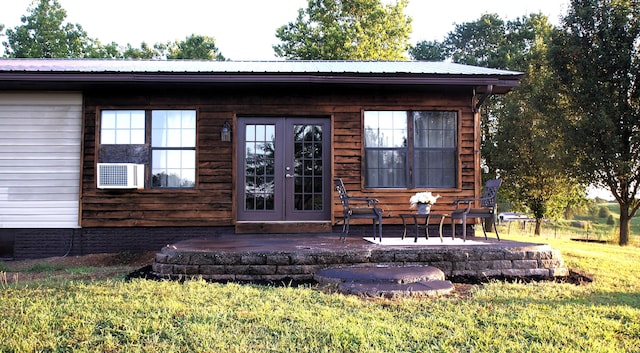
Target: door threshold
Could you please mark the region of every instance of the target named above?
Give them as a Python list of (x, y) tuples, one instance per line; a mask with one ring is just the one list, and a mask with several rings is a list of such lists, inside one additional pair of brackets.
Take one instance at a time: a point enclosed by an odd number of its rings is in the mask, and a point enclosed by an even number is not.
[(293, 234), (316, 233), (332, 233), (331, 221), (238, 221), (235, 225), (235, 233), (240, 234), (250, 234), (254, 233), (261, 234)]

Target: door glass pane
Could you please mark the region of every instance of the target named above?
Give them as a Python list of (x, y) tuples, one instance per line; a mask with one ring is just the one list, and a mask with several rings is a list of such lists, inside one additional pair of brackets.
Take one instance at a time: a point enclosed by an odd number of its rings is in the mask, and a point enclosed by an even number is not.
[(293, 130), (294, 166), (294, 210), (299, 211), (318, 211), (324, 209), (322, 194), (323, 190), (322, 160), (323, 152), (323, 133), (321, 125), (294, 125)]
[(245, 130), (245, 209), (248, 210), (274, 210), (274, 205), (275, 179), (274, 175), (275, 157), (275, 125), (259, 124), (247, 124)]

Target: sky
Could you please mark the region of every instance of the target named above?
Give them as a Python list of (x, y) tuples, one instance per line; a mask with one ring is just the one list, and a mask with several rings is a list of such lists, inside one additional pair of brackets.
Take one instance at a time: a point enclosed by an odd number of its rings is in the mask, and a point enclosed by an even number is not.
[[(276, 29), (296, 20), (298, 9), (307, 7), (307, 0), (57, 0), (67, 12), (67, 22), (81, 25), (90, 37), (100, 40), (103, 44), (115, 42), (121, 45), (129, 44), (138, 48), (143, 41), (150, 45), (160, 42), (183, 40), (192, 34), (214, 37), (219, 50), (225, 58), (233, 60), (276, 60), (272, 46), (279, 43), (275, 35)], [(405, 14), (412, 17), (413, 32), (410, 41), (410, 45), (425, 40), (441, 40), (459, 24), (476, 20), (484, 13), (495, 13), (505, 20), (513, 19), (534, 13), (540, 12), (548, 16), (551, 23), (558, 24), (560, 16), (566, 13), (569, 0), (436, 0), (410, 0)], [(21, 25), (20, 17), (27, 14), (32, 0), (0, 0), (0, 24), (4, 24), (6, 29)], [(0, 41), (5, 41), (6, 37), (0, 37)], [(386, 0), (390, 4), (396, 1)]]

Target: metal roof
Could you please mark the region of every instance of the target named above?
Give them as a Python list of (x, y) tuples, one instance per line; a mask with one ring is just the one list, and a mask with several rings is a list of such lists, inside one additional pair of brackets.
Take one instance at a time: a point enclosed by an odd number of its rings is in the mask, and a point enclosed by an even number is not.
[(404, 84), (451, 85), (494, 85), (508, 89), (515, 86), (522, 77), (524, 73), (443, 62), (409, 61), (214, 61), (176, 60), (55, 59), (0, 59), (0, 89), (12, 82), (67, 82), (102, 83), (131, 82), (201, 83), (342, 83), (365, 84)]
[(500, 75), (510, 76), (522, 74), (517, 72), (465, 65), (446, 62), (409, 61), (261, 61), (206, 61), (184, 60), (131, 60), (57, 59), (0, 59), (0, 72), (12, 71), (51, 72), (114, 72), (199, 73), (343, 73), (380, 74), (438, 74), (461, 75)]

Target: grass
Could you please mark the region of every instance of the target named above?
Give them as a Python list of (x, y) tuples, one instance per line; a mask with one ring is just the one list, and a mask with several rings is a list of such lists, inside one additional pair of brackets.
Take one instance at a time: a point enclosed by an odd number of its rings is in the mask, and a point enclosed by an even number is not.
[(116, 278), (105, 280), (51, 280), (46, 278), (0, 286), (0, 352), (281, 352), (640, 352), (640, 276), (636, 275), (640, 264), (640, 248), (570, 241), (568, 236), (550, 236), (532, 237), (512, 231), (511, 234), (502, 236), (516, 240), (544, 242), (561, 251), (569, 268), (592, 274), (595, 282), (584, 286), (553, 282), (521, 283), (492, 282), (474, 287), (464, 295), (430, 299), (405, 298), (392, 300), (376, 299), (371, 300), (320, 291), (312, 287), (279, 287), (209, 283), (196, 279), (184, 283), (137, 280), (126, 282)]
[(24, 269), (25, 272), (30, 273), (40, 273), (53, 272), (63, 270), (65, 269), (65, 267), (61, 265), (45, 263), (36, 263), (32, 265), (31, 265)]

